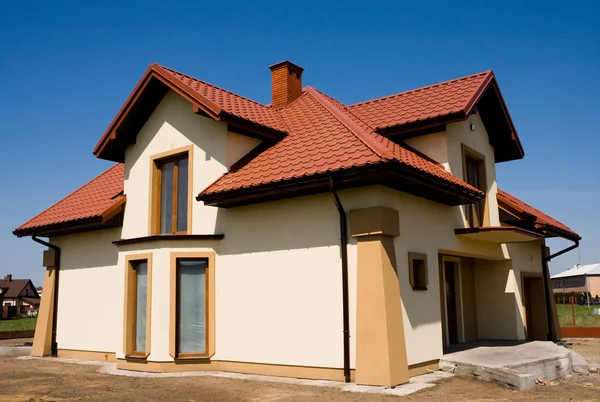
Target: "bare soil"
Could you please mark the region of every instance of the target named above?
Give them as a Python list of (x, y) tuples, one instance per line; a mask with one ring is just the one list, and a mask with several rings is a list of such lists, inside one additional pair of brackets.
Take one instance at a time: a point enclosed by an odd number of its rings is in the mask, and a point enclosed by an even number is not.
[[(581, 376), (577, 375), (561, 380), (550, 386), (541, 385), (531, 392), (519, 392), (496, 385), (475, 380), (456, 378), (440, 382), (433, 388), (404, 397), (344, 392), (334, 388), (294, 385), (213, 377), (137, 378), (99, 374), (97, 366), (59, 363), (51, 360), (21, 360), (0, 358), (0, 401), (26, 401), (30, 402), (84, 400), (95, 401), (302, 401), (394, 401), (398, 400), (415, 401), (431, 400), (448, 401), (493, 401), (534, 400), (557, 401), (600, 401), (600, 375)], [(600, 360), (600, 340), (571, 340), (574, 349), (589, 360)]]

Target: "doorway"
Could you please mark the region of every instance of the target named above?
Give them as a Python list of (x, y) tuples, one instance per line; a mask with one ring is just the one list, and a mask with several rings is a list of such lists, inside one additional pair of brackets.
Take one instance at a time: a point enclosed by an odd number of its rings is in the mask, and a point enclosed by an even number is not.
[(526, 339), (529, 341), (539, 340), (540, 341), (545, 341), (548, 339), (547, 328), (547, 319), (545, 298), (543, 278), (540, 274), (530, 274), (522, 273), (522, 280), (523, 310)]
[(442, 256), (440, 263), (440, 295), (442, 315), (442, 332), (444, 343), (444, 348), (464, 341), (463, 314), (461, 280), (461, 270), (460, 257)]

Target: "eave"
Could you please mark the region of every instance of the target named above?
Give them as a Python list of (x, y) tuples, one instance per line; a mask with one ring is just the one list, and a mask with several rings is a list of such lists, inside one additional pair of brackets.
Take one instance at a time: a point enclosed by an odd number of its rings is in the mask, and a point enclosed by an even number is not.
[(467, 120), (477, 110), (490, 138), (490, 142), (494, 149), (496, 162), (502, 162), (524, 158), (524, 150), (513, 123), (493, 72), (484, 82), (472, 98), (462, 110), (447, 114), (410, 122), (403, 124), (376, 128), (375, 131), (384, 136), (399, 139), (408, 138), (445, 130), (446, 125)]
[(117, 162), (124, 162), (124, 154), (127, 147), (135, 142), (137, 134), (168, 91), (172, 90), (190, 102), (192, 106), (191, 112), (211, 118), (242, 130), (262, 139), (278, 140), (284, 137), (287, 133), (251, 121), (231, 114), (178, 80), (174, 78), (162, 67), (153, 62), (127, 99), (95, 147), (93, 152), (96, 157)]
[(123, 226), (123, 215), (126, 202), (126, 196), (122, 196), (110, 207), (101, 214), (87, 217), (81, 219), (77, 219), (45, 225), (14, 230), (12, 233), (18, 237), (32, 236), (47, 237), (53, 237), (104, 229)]
[(201, 192), (197, 197), (197, 201), (202, 201), (207, 205), (228, 208), (321, 193), (329, 192), (329, 177), (333, 176), (338, 190), (375, 185), (381, 185), (451, 206), (473, 203), (483, 198), (483, 193), (479, 192), (475, 193), (456, 185), (427, 175), (413, 168), (401, 164), (388, 162), (383, 164), (366, 166), (332, 172), (326, 172), (318, 174), (250, 187), (214, 193)]

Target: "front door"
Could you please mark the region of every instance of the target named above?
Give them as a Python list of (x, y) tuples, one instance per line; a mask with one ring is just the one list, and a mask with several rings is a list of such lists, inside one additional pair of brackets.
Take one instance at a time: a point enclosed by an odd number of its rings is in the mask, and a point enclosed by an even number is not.
[(526, 337), (528, 341), (532, 341), (537, 340), (542, 341), (546, 341), (548, 331), (543, 278), (540, 276), (523, 276), (523, 301)]
[(458, 317), (457, 310), (456, 277), (455, 267), (456, 263), (449, 261), (444, 261), (444, 267), (443, 265), (444, 272), (445, 294), (447, 333), (447, 342), (450, 344), (458, 343), (458, 328), (457, 321)]

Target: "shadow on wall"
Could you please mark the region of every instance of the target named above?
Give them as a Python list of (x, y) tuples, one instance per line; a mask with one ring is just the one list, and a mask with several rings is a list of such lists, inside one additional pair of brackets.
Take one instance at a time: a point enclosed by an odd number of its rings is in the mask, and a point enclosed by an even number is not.
[(334, 246), (339, 248), (339, 216), (329, 194), (322, 194), (313, 196), (270, 202), (225, 210), (219, 209), (216, 222), (217, 231), (221, 228), (227, 228), (226, 238), (219, 250), (221, 255), (229, 255), (322, 247)]
[(511, 261), (497, 261), (475, 260), (474, 265), (475, 290), (477, 305), (477, 319), (479, 340), (509, 340), (518, 338), (517, 327), (518, 318), (516, 313), (519, 309), (515, 293), (518, 289), (510, 274), (512, 268)]
[(121, 235), (121, 228), (107, 229), (59, 237), (52, 239), (52, 243), (58, 245), (61, 249), (61, 270), (80, 269), (104, 267), (117, 265), (118, 253), (112, 241), (119, 239)]
[[(135, 147), (129, 147), (127, 156), (128, 160), (125, 179), (129, 178), (130, 170), (132, 166), (136, 165), (139, 159), (159, 131), (176, 131), (190, 142), (196, 145), (194, 158), (201, 158), (200, 152), (204, 152), (204, 161), (216, 160), (221, 166), (227, 166), (226, 128), (219, 123), (209, 118), (193, 114), (191, 104), (187, 101), (171, 91), (169, 91), (146, 123), (136, 138)], [(187, 145), (182, 143), (174, 148)], [(166, 148), (161, 151), (170, 149)]]

